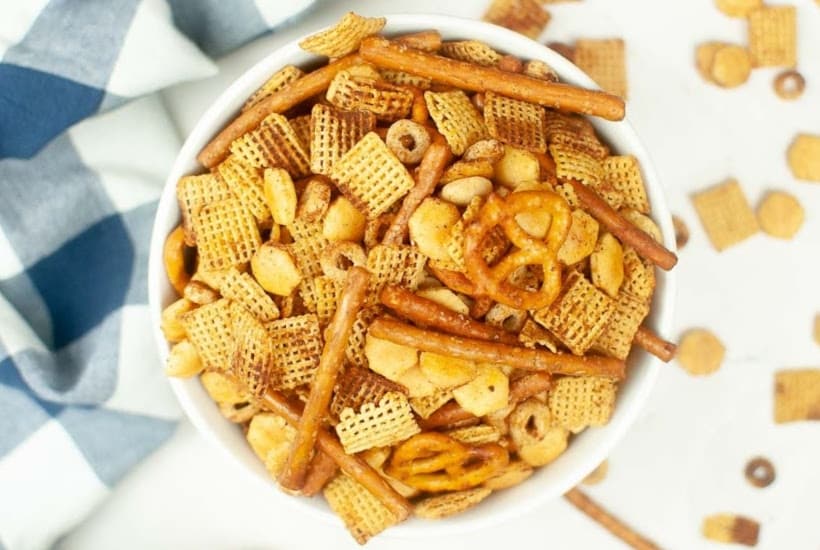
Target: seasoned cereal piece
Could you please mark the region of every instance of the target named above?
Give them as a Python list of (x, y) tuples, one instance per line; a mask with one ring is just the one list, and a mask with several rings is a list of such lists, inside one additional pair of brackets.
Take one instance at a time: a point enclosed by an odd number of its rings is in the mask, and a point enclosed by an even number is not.
[(315, 314), (306, 314), (298, 316), (280, 319), (266, 324), (266, 328), (270, 336), (273, 353), (273, 366), (271, 374), (271, 387), (282, 389), (292, 389), (310, 382), (318, 366), (321, 355), (323, 344), (319, 322)]
[(486, 66), (496, 66), (503, 56), (485, 43), (475, 40), (465, 40), (463, 41), (454, 41), (444, 42), (440, 51), (441, 55), (464, 61)]
[(718, 251), (722, 251), (731, 246), (744, 240), (758, 231), (758, 223), (740, 186), (736, 180), (731, 179), (721, 184), (695, 194), (692, 199), (702, 223), (712, 244)]
[(554, 424), (565, 428), (577, 434), (588, 426), (601, 426), (607, 424), (611, 416), (614, 406), (617, 387), (613, 379), (585, 376), (583, 377), (563, 377), (554, 381), (548, 395), (548, 403)]
[(252, 276), (247, 273), (240, 272), (234, 268), (230, 268), (223, 275), (220, 286), (220, 292), (226, 298), (240, 304), (262, 322), (272, 321), (278, 318), (280, 313), (277, 306)]
[(718, 542), (739, 544), (747, 546), (756, 546), (758, 541), (760, 525), (756, 520), (743, 516), (732, 514), (714, 514), (704, 518), (702, 525), (702, 533), (705, 538)]
[(650, 207), (638, 159), (631, 155), (623, 156), (609, 156), (602, 163), (606, 181), (612, 185), (614, 189), (623, 195), (623, 205), (645, 214), (649, 213)]
[(376, 298), (383, 287), (389, 284), (396, 284), (412, 290), (416, 289), (423, 278), (427, 258), (413, 247), (405, 246), (399, 246), (377, 245), (368, 252), (367, 267), (372, 276), (371, 281), (370, 295)]
[(715, 4), (718, 10), (731, 17), (747, 17), (751, 11), (762, 6), (763, 4), (763, 0), (715, 0)]
[(486, 125), (490, 136), (504, 143), (530, 151), (544, 153), (546, 149), (545, 132), (545, 112), (543, 107), (523, 101), (508, 98), (491, 92), (487, 92), (485, 101), (484, 114)]
[(372, 18), (363, 17), (352, 12), (347, 12), (337, 24), (328, 29), (312, 35), (302, 40), (299, 45), (303, 50), (332, 58), (341, 57), (357, 50), (362, 40), (367, 37), (379, 33), (386, 23), (386, 17)]
[(321, 104), (316, 104), (312, 109), (310, 121), (310, 134), (311, 138), (310, 157), (311, 170), (318, 174), (329, 175), (332, 167), (347, 151), (368, 133), (374, 129), (376, 123), (375, 116), (371, 112), (362, 110), (352, 111), (343, 111)]
[(406, 395), (400, 392), (388, 392), (375, 404), (367, 402), (358, 410), (345, 408), (340, 415), (339, 422), (335, 428), (337, 434), (346, 452), (351, 454), (375, 447), (392, 445), (408, 438), (420, 432), (420, 428), (415, 420)]
[(625, 45), (623, 39), (581, 39), (576, 42), (574, 61), (577, 66), (586, 73), (604, 90), (621, 97), (626, 97), (627, 91), (627, 83), (625, 59)]
[(197, 235), (197, 243), (199, 254), (199, 268), (208, 271), (216, 271), (246, 264), (251, 258), (261, 243), (261, 238), (253, 215), (236, 197), (204, 205), (196, 214), (194, 219)]
[(820, 369), (796, 369), (778, 371), (775, 375), (774, 410), (774, 419), (776, 423), (781, 423), (808, 420), (820, 420)]
[(391, 526), (397, 523), (397, 519), (389, 509), (365, 487), (344, 473), (340, 473), (324, 487), (323, 494), (332, 510), (341, 518), (350, 533), (359, 544), (364, 544), (371, 538)]
[(424, 94), (426, 104), (431, 117), (435, 123), (438, 130), (444, 137), (455, 155), (462, 155), (468, 147), (474, 143), (487, 137), (487, 129), (481, 116), (466, 94), (460, 90), (445, 92), (435, 92), (429, 91)]
[(461, 513), (478, 504), (492, 493), (492, 489), (484, 487), (475, 488), (463, 491), (452, 492), (434, 496), (427, 497), (417, 502), (414, 510), (414, 514), (419, 517), (427, 519), (440, 519)]
[(377, 406), (383, 397), (391, 392), (406, 393), (406, 389), (398, 383), (389, 380), (366, 367), (359, 367), (350, 364), (344, 370), (337, 380), (329, 410), (335, 417), (340, 418), (344, 409), (351, 409), (358, 412), (367, 402)]
[(286, 169), (291, 176), (295, 178), (302, 177), (310, 173), (309, 159), (308, 154), (289, 122), (284, 116), (273, 112), (265, 118), (257, 128), (234, 140), (230, 147), (231, 153), (245, 164), (259, 169), (280, 167)]
[(641, 324), (648, 314), (650, 309), (648, 302), (623, 292), (617, 298), (615, 311), (604, 329), (593, 344), (593, 348), (618, 359), (626, 360), (632, 346), (632, 342)]
[(484, 20), (520, 33), (530, 38), (535, 39), (541, 34), (551, 18), (550, 14), (535, 0), (493, 0), (483, 17)]
[(775, 66), (794, 67), (797, 62), (797, 43), (796, 10), (794, 6), (765, 6), (753, 10), (748, 13), (748, 29), (749, 47), (752, 65), (756, 67)]
[(350, 111), (362, 110), (370, 112), (379, 120), (392, 121), (401, 119), (409, 115), (415, 96), (409, 87), (395, 85), (386, 81), (366, 76), (358, 76), (349, 69), (338, 73), (329, 86), (326, 96), (327, 101), (339, 108)]
[(226, 299), (221, 299), (210, 304), (199, 307), (185, 314), (182, 319), (189, 340), (195, 347), (206, 368), (224, 370), (230, 368), (234, 343), (231, 328), (230, 301)]
[(272, 94), (285, 88), (292, 82), (304, 76), (304, 72), (300, 69), (292, 65), (286, 65), (270, 77), (245, 103), (242, 108), (243, 112), (247, 110)]
[(212, 203), (232, 198), (232, 194), (226, 183), (217, 174), (209, 173), (198, 175), (181, 177), (177, 184), (176, 191), (185, 237), (185, 244), (189, 246), (196, 246), (196, 229), (193, 224), (196, 215), (202, 207)]

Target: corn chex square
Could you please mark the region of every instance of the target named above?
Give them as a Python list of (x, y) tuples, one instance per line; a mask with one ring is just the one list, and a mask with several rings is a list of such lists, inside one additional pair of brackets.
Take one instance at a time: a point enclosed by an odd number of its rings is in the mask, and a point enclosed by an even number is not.
[(312, 110), (310, 120), (310, 148), (311, 170), (318, 174), (329, 175), (333, 164), (337, 161), (354, 145), (368, 133), (374, 129), (376, 122), (375, 117), (371, 112), (359, 110), (355, 111), (344, 111), (320, 104), (316, 104)]
[(371, 274), (369, 295), (376, 299), (382, 288), (389, 284), (396, 284), (415, 291), (424, 276), (424, 270), (427, 258), (414, 247), (405, 246), (377, 245), (368, 252), (367, 263), (366, 267)]
[(776, 423), (781, 423), (805, 420), (820, 420), (820, 369), (795, 369), (775, 372), (774, 419)]
[(310, 132), (311, 120), (311, 115), (307, 114), (308, 115), (302, 115), (289, 119), (289, 122), (299, 142), (310, 157), (311, 152), (311, 136)]
[(182, 319), (189, 340), (193, 345), (207, 368), (225, 370), (230, 368), (234, 344), (232, 335), (231, 302), (224, 298), (197, 308), (185, 314)]
[(319, 363), (323, 347), (320, 325), (316, 314), (306, 314), (298, 316), (285, 318), (270, 322), (265, 325), (271, 340), (273, 355), (273, 365), (271, 375), (271, 386), (280, 389), (292, 389), (311, 382)]
[(621, 287), (621, 291), (648, 303), (651, 302), (656, 283), (654, 269), (653, 265), (642, 260), (633, 247), (625, 247), (623, 255), (624, 273), (624, 280)]
[(312, 278), (322, 275), (321, 258), (322, 253), (330, 246), (330, 242), (321, 235), (300, 238), (285, 246), (295, 260), (298, 268), (303, 278)]
[(777, 66), (794, 67), (797, 62), (797, 43), (796, 10), (794, 6), (763, 6), (748, 13), (748, 27), (749, 49), (752, 65), (756, 67)]
[(384, 80), (353, 74), (349, 69), (339, 72), (330, 83), (326, 95), (326, 100), (336, 107), (348, 111), (363, 110), (371, 113), (380, 120), (393, 121), (408, 117), (414, 100), (414, 94), (410, 88), (396, 85)]
[(439, 519), (455, 515), (463, 512), (472, 507), (477, 505), (492, 493), (492, 489), (484, 487), (478, 487), (468, 490), (451, 492), (443, 494), (427, 497), (417, 502), (414, 509), (414, 514), (419, 517), (427, 519)]
[(196, 231), (194, 225), (194, 219), (199, 210), (206, 205), (231, 198), (232, 194), (226, 183), (216, 174), (209, 173), (200, 175), (184, 176), (177, 182), (176, 193), (181, 215), (186, 245), (191, 246), (196, 246)]
[(348, 530), (359, 544), (364, 544), (372, 537), (397, 523), (397, 519), (387, 507), (366, 488), (345, 474), (340, 473), (324, 487), (323, 494), (334, 513), (340, 517)]
[(323, 327), (328, 324), (333, 316), (337, 307), (338, 300), (341, 295), (342, 289), (342, 281), (326, 276), (319, 276), (303, 279), (299, 287), (299, 292), (306, 309), (310, 312), (316, 313), (320, 323)]
[(589, 426), (601, 426), (607, 424), (614, 408), (617, 389), (616, 383), (612, 379), (591, 376), (573, 377), (556, 378), (548, 394), (548, 404), (554, 424), (577, 433)]
[(633, 340), (641, 324), (648, 314), (650, 309), (648, 302), (621, 291), (617, 298), (616, 308), (609, 321), (594, 343), (592, 348), (615, 358), (622, 360), (626, 359), (632, 347)]
[(615, 302), (585, 278), (583, 274), (573, 270), (565, 278), (560, 294), (551, 305), (534, 312), (533, 317), (538, 323), (547, 329), (573, 353), (582, 356), (591, 346), (611, 317), (615, 310)]
[(271, 220), (271, 212), (264, 197), (264, 185), (261, 172), (256, 168), (245, 163), (234, 155), (230, 155), (216, 167), (216, 171), (232, 192), (254, 216), (259, 223)]
[(550, 14), (542, 7), (540, 2), (536, 0), (493, 0), (483, 17), (484, 20), (520, 33), (533, 39), (537, 39), (551, 19)]
[(602, 161), (609, 155), (609, 149), (601, 143), (591, 122), (582, 116), (566, 114), (550, 109), (546, 109), (545, 134), (549, 144), (558, 144), (576, 150), (581, 150)]
[(197, 235), (197, 244), (199, 255), (199, 268), (204, 271), (218, 271), (234, 266), (240, 266), (248, 263), (262, 242), (253, 214), (236, 198), (231, 198), (203, 206), (194, 216), (194, 225)]
[(712, 244), (719, 252), (742, 241), (758, 232), (759, 228), (757, 220), (738, 182), (733, 178), (723, 183), (694, 194), (692, 198), (694, 206)]
[(292, 82), (304, 76), (304, 72), (300, 69), (292, 65), (287, 65), (275, 73), (258, 89), (253, 94), (242, 107), (243, 112), (247, 110), (269, 96), (285, 88)]
[(418, 88), (422, 90), (428, 90), (432, 85), (432, 80), (428, 78), (415, 75), (403, 71), (384, 69), (379, 71), (382, 78), (392, 84), (399, 86), (410, 86)]
[(556, 175), (559, 181), (574, 179), (593, 187), (599, 185), (604, 178), (604, 170), (600, 160), (586, 150), (572, 145), (553, 141), (549, 146), (550, 153), (556, 165)]
[(250, 394), (257, 398), (261, 397), (268, 388), (273, 364), (272, 347), (270, 339), (264, 325), (251, 313), (241, 306), (232, 309), (232, 329), (234, 341), (234, 347), (232, 357), (232, 371), (237, 377), (239, 381)]
[(384, 26), (387, 20), (383, 17), (377, 18), (366, 18), (352, 12), (347, 12), (337, 24), (328, 29), (312, 35), (301, 41), (299, 45), (305, 51), (333, 58), (344, 56), (357, 50), (362, 40), (367, 37), (378, 33)]
[(604, 90), (615, 95), (625, 98), (627, 93), (627, 83), (625, 59), (625, 45), (622, 39), (579, 39), (575, 45), (575, 54), (574, 61), (577, 66), (586, 73)]
[(430, 417), (435, 412), (448, 402), (454, 398), (452, 388), (437, 388), (436, 391), (426, 396), (410, 398), (409, 401), (411, 407), (421, 418), (425, 419)]
[(370, 132), (348, 151), (334, 164), (330, 176), (336, 183), (339, 189), (354, 206), (368, 217), (373, 218), (383, 213), (406, 194), (416, 183), (404, 166), (376, 133)]
[(424, 97), (429, 113), (435, 124), (438, 131), (442, 134), (455, 155), (462, 155), (467, 148), (474, 143), (487, 137), (487, 129), (481, 115), (462, 90), (444, 92), (425, 92)]
[(380, 315), (383, 311), (382, 307), (378, 305), (372, 305), (360, 309), (353, 324), (351, 334), (346, 349), (345, 355), (348, 362), (352, 365), (359, 367), (367, 367), (368, 363), (365, 353), (366, 336), (368, 327), (376, 317)]
[(283, 168), (295, 179), (308, 175), (310, 171), (308, 154), (289, 122), (284, 116), (273, 112), (265, 118), (257, 128), (241, 136), (232, 142), (230, 149), (231, 153), (246, 164), (259, 169), (270, 168)]
[(439, 54), (451, 58), (484, 66), (496, 66), (503, 56), (485, 43), (477, 40), (465, 40), (463, 41), (449, 41), (442, 44)]
[(249, 273), (241, 272), (232, 267), (221, 274), (219, 288), (221, 296), (240, 304), (262, 322), (272, 321), (278, 318), (280, 313), (278, 307), (271, 298)]
[(527, 102), (509, 98), (487, 91), (485, 100), (484, 113), (485, 122), (490, 136), (504, 143), (530, 151), (544, 153), (546, 149), (545, 129), (546, 115), (543, 107)]
[(420, 428), (415, 420), (406, 395), (399, 392), (388, 392), (376, 403), (365, 403), (357, 412), (350, 408), (344, 409), (340, 415), (340, 420), (335, 429), (340, 441), (344, 448), (346, 453), (351, 454), (375, 447), (388, 446), (406, 439), (420, 432)]
[(610, 156), (604, 160), (603, 165), (606, 180), (619, 192), (624, 196), (624, 206), (631, 208), (645, 214), (649, 213), (650, 207), (639, 162), (634, 156), (630, 155)]

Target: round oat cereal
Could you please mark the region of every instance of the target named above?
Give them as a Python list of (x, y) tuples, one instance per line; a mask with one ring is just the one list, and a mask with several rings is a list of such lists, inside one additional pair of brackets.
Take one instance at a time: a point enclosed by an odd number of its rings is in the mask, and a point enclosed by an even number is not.
[(794, 196), (782, 191), (772, 191), (767, 194), (758, 206), (757, 215), (760, 226), (763, 231), (772, 236), (783, 239), (790, 239), (798, 232), (804, 221), (804, 211), (798, 200)]
[(711, 374), (719, 369), (725, 356), (725, 348), (719, 339), (711, 332), (705, 329), (691, 329), (684, 334), (678, 347), (677, 361), (690, 374), (696, 376)]

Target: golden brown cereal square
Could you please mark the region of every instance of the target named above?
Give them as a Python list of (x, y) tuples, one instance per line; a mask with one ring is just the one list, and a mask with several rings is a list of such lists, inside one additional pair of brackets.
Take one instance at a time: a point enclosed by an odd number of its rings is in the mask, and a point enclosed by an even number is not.
[(415, 420), (406, 395), (400, 392), (388, 392), (376, 404), (366, 403), (357, 411), (350, 408), (345, 408), (340, 415), (340, 420), (335, 429), (340, 441), (344, 448), (346, 453), (351, 454), (375, 447), (392, 445), (408, 438), (420, 432), (420, 428)]
[(788, 162), (793, 176), (798, 179), (811, 181), (820, 182), (820, 135), (798, 134), (793, 141), (788, 151)]
[(635, 250), (631, 247), (625, 247), (623, 256), (624, 270), (624, 280), (620, 291), (622, 291), (647, 302), (651, 301), (654, 291), (656, 282), (655, 277), (654, 266), (642, 260)]
[(424, 276), (424, 269), (427, 258), (414, 247), (404, 246), (377, 245), (369, 251), (367, 261), (367, 269), (371, 272), (370, 294), (375, 300), (383, 287), (389, 284), (396, 284), (415, 291)]
[(243, 112), (274, 93), (280, 91), (286, 87), (292, 82), (303, 76), (304, 72), (300, 69), (292, 65), (287, 65), (275, 73), (246, 101), (242, 108)]
[(376, 123), (375, 116), (369, 111), (343, 111), (317, 103), (312, 110), (310, 120), (310, 128), (311, 144), (310, 148), (311, 170), (318, 174), (329, 175), (333, 164), (337, 161), (354, 145), (368, 133), (374, 129)]
[(206, 205), (231, 198), (232, 194), (226, 183), (216, 174), (209, 173), (192, 176), (185, 176), (178, 180), (176, 191), (185, 237), (185, 243), (189, 246), (196, 246), (196, 231), (194, 225), (194, 219), (199, 210)]
[(311, 133), (310, 135), (311, 117), (310, 113), (305, 115), (301, 115), (293, 118), (288, 121), (293, 129), (299, 142), (310, 157), (311, 152)]
[(411, 406), (416, 413), (422, 418), (427, 419), (436, 411), (448, 402), (453, 398), (452, 388), (437, 388), (435, 392), (423, 397), (414, 397), (409, 400)]
[(784, 370), (775, 373), (774, 418), (776, 423), (781, 423), (805, 420), (820, 420), (820, 369), (806, 369)]
[(747, 546), (756, 546), (758, 541), (759, 536), (760, 524), (756, 520), (746, 517), (734, 514), (714, 514), (704, 517), (701, 530), (704, 537), (717, 542), (741, 544)]
[(439, 53), (444, 56), (484, 66), (496, 66), (503, 56), (485, 43), (475, 40), (465, 40), (463, 41), (452, 41), (444, 42)]
[(399, 86), (410, 86), (418, 88), (422, 90), (429, 90), (432, 84), (432, 80), (428, 78), (415, 75), (403, 71), (384, 69), (379, 71), (382, 78), (389, 83)]
[(493, 0), (483, 17), (484, 20), (520, 33), (535, 40), (541, 34), (551, 18), (550, 14), (535, 0)]
[(322, 236), (318, 235), (298, 239), (285, 246), (295, 260), (298, 268), (302, 275), (303, 279), (315, 277), (322, 275), (321, 256), (325, 249), (330, 245), (329, 241)]
[(295, 241), (317, 237), (322, 237), (322, 221), (308, 221), (298, 217), (296, 217), (291, 224), (286, 226), (289, 236)]
[(594, 343), (593, 348), (618, 359), (625, 360), (629, 354), (634, 337), (643, 321), (649, 312), (649, 304), (644, 300), (633, 296), (622, 291), (617, 298), (616, 308), (608, 323)]
[(600, 184), (604, 177), (604, 170), (600, 161), (587, 151), (569, 144), (553, 141), (549, 146), (550, 153), (554, 160), (556, 167), (556, 175), (560, 182), (572, 179), (593, 187)]
[(216, 167), (216, 171), (232, 192), (254, 216), (258, 222), (264, 222), (271, 219), (271, 212), (265, 200), (262, 175), (258, 169), (245, 163), (234, 155), (230, 155)]
[(560, 145), (575, 151), (583, 151), (601, 162), (609, 155), (609, 149), (599, 140), (595, 130), (590, 121), (583, 117), (578, 115), (567, 114), (550, 109), (546, 109), (545, 133), (548, 143)]
[(607, 424), (614, 408), (617, 386), (613, 380), (605, 378), (588, 376), (578, 377), (571, 377), (567, 376), (555, 380), (548, 394), (548, 403), (553, 423), (571, 431), (576, 434), (589, 426), (601, 426)]
[(759, 228), (756, 218), (737, 180), (731, 179), (723, 183), (697, 193), (692, 198), (695, 208), (711, 242), (717, 250), (721, 251), (744, 240), (757, 232)]
[(558, 352), (558, 343), (555, 337), (549, 331), (542, 327), (536, 322), (532, 318), (528, 318), (518, 335), (519, 342), (525, 347), (533, 349), (539, 346), (543, 347), (554, 353)]
[(484, 111), (485, 122), (490, 136), (512, 146), (535, 152), (546, 153), (545, 127), (546, 117), (544, 108), (538, 105), (502, 96), (491, 92), (486, 92)]
[(416, 183), (404, 166), (376, 133), (370, 132), (348, 151), (335, 163), (331, 172), (331, 177), (336, 183), (339, 189), (354, 206), (368, 217), (373, 218), (383, 213), (406, 194)]
[(797, 62), (797, 43), (796, 10), (794, 6), (765, 6), (749, 12), (748, 18), (749, 49), (753, 66), (757, 67), (772, 66), (794, 67)]
[(560, 294), (551, 305), (535, 312), (532, 317), (544, 327), (576, 355), (583, 355), (590, 347), (606, 325), (615, 310), (615, 302), (590, 282), (580, 272), (574, 271), (566, 276)]
[(326, 485), (323, 491), (324, 496), (333, 512), (340, 517), (350, 533), (359, 544), (364, 544), (372, 537), (397, 523), (397, 519), (389, 509), (366, 488), (345, 474), (341, 473)]
[(318, 55), (322, 55), (332, 58), (344, 56), (357, 50), (362, 40), (367, 37), (379, 33), (387, 21), (384, 17), (374, 18), (363, 17), (352, 12), (347, 12), (337, 24), (330, 28), (310, 36), (302, 40), (299, 45), (304, 50)]
[(487, 137), (487, 130), (481, 115), (464, 92), (460, 90), (444, 92), (425, 92), (424, 96), (429, 113), (439, 132), (443, 135), (454, 154), (462, 155), (467, 148), (474, 143)]
[(619, 192), (623, 195), (624, 201), (623, 205), (645, 214), (650, 212), (650, 207), (639, 163), (635, 157), (630, 155), (610, 156), (604, 160), (603, 165), (606, 180)]
[(327, 325), (335, 312), (342, 289), (342, 282), (337, 279), (325, 276), (315, 276), (317, 277), (303, 279), (299, 287), (300, 296), (307, 310), (316, 314), (322, 327)]
[(364, 404), (369, 403), (377, 406), (383, 397), (390, 392), (396, 392), (406, 394), (406, 390), (403, 386), (380, 375), (366, 367), (359, 367), (350, 364), (344, 370), (337, 380), (330, 407), (330, 411), (336, 418), (340, 418), (344, 409), (360, 410)]
[(627, 83), (625, 57), (625, 45), (622, 39), (581, 39), (576, 42), (574, 62), (578, 67), (589, 75), (603, 90), (619, 96), (625, 98), (627, 93)]
[(484, 487), (477, 488), (461, 491), (451, 492), (439, 495), (427, 497), (417, 502), (414, 511), (415, 515), (427, 519), (440, 519), (461, 513), (478, 504), (491, 494), (492, 490)]
[(499, 441), (502, 434), (497, 428), (486, 424), (479, 424), (474, 426), (470, 426), (453, 429), (446, 432), (448, 436), (463, 443), (471, 445), (479, 445), (487, 443), (495, 443)]
[(197, 308), (183, 315), (183, 323), (189, 340), (197, 350), (206, 368), (225, 370), (230, 367), (234, 343), (231, 328), (230, 301), (226, 299), (221, 299), (214, 302)]
[(271, 377), (271, 386), (281, 389), (292, 389), (311, 382), (319, 363), (323, 347), (320, 325), (315, 314), (305, 314), (299, 316), (284, 318), (266, 324), (266, 328), (271, 339), (274, 362)]
[(234, 341), (231, 366), (239, 381), (250, 394), (257, 398), (261, 397), (269, 386), (273, 361), (271, 340), (264, 325), (251, 313), (241, 306), (232, 310), (232, 330)]
[(232, 142), (230, 149), (231, 153), (246, 164), (260, 169), (277, 167), (285, 169), (294, 179), (302, 177), (310, 173), (309, 159), (308, 154), (289, 122), (284, 116), (273, 112), (265, 118), (257, 128), (241, 136)]
[(262, 242), (253, 214), (236, 198), (231, 198), (203, 206), (194, 216), (194, 227), (196, 228), (199, 257), (199, 268), (205, 271), (217, 271), (247, 264)]
[(326, 95), (327, 101), (340, 109), (351, 111), (362, 110), (370, 112), (379, 120), (392, 121), (401, 119), (409, 115), (414, 99), (414, 95), (411, 89), (405, 86), (398, 86), (387, 81), (370, 77), (354, 74), (350, 69), (339, 72), (330, 83)]
[(240, 304), (262, 322), (272, 321), (280, 317), (278, 308), (271, 298), (249, 273), (240, 272), (235, 268), (230, 268), (222, 274), (219, 289), (224, 297)]

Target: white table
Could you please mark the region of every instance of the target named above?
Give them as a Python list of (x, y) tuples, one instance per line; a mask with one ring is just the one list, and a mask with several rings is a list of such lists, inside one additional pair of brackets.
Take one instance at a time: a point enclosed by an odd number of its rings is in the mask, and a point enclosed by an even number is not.
[[(690, 378), (675, 364), (666, 367), (643, 415), (611, 456), (609, 477), (587, 492), (650, 538), (669, 548), (720, 548), (699, 536), (702, 516), (721, 511), (744, 513), (762, 521), (760, 548), (818, 549), (820, 545), (820, 423), (774, 426), (772, 419), (773, 372), (779, 368), (820, 365), (820, 350), (811, 338), (811, 322), (820, 305), (820, 186), (793, 181), (783, 158), (795, 131), (820, 132), (820, 8), (811, 0), (792, 0), (799, 7), (801, 67), (808, 81), (807, 93), (796, 103), (779, 101), (770, 87), (775, 70), (756, 70), (747, 85), (729, 92), (703, 83), (693, 67), (694, 44), (711, 38), (745, 43), (745, 25), (714, 10), (711, 0), (588, 0), (549, 7), (554, 16), (542, 40), (621, 36), (627, 40), (630, 95), (629, 116), (654, 158), (673, 210), (688, 222), (693, 237), (680, 255), (678, 327), (705, 326), (715, 331), (729, 349), (722, 370), (707, 378)], [(150, 548), (199, 549), (356, 547), (343, 530), (315, 523), (239, 471), (184, 422), (170, 442), (127, 477), (97, 512), (59, 544), (63, 549)], [(178, 86), (162, 96), (182, 135), (189, 131), (205, 107), (239, 74), (279, 44), (332, 21), (351, 8), (363, 13), (420, 12), (479, 17), (489, 0), (321, 1), (304, 20), (220, 60), (220, 75), (207, 80)], [(761, 234), (719, 255), (708, 245), (687, 195), (730, 176), (737, 177), (753, 204), (770, 188), (784, 189), (797, 196), (807, 211), (807, 221), (795, 240), (784, 243)], [(461, 536), (420, 542), (378, 537), (370, 548), (495, 549), (513, 546), (575, 549), (624, 547), (561, 499), (499, 527)], [(770, 457), (777, 469), (777, 482), (766, 490), (752, 488), (743, 478), (744, 463), (757, 453)]]

